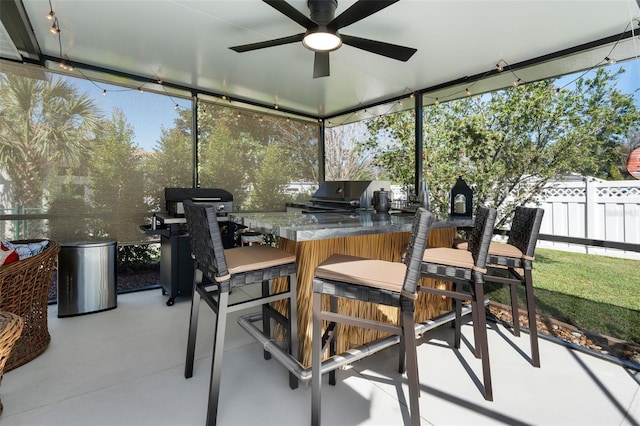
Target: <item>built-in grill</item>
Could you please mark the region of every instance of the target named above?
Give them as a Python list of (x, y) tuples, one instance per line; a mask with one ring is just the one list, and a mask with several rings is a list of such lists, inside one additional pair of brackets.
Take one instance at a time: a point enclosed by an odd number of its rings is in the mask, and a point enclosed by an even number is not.
[(153, 216), (151, 225), (140, 227), (149, 235), (160, 235), (160, 283), (164, 294), (168, 294), (167, 305), (172, 306), (177, 295), (191, 295), (193, 283), (193, 261), (191, 257), (191, 250), (183, 204), (184, 200), (191, 200), (195, 202), (214, 206), (216, 210), (224, 247), (231, 248), (234, 244), (234, 225), (228, 221), (228, 214), (232, 212), (233, 204), (233, 195), (226, 190), (214, 188), (165, 188), (165, 201), (166, 211), (157, 213)]
[(390, 181), (368, 180), (364, 181), (344, 181), (326, 181), (321, 184), (310, 200), (310, 206), (311, 210), (369, 210), (373, 208), (373, 192), (385, 189), (390, 190)]

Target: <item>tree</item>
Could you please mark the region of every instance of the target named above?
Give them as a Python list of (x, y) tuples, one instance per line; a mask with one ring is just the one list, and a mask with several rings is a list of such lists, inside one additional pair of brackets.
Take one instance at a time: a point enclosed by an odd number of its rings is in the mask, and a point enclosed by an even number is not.
[(127, 121), (122, 110), (114, 109), (111, 120), (105, 120), (100, 128), (96, 133), (96, 140), (92, 156), (89, 162), (89, 177), (90, 197), (94, 211), (99, 214), (96, 223), (95, 234), (108, 237), (116, 240), (120, 243), (136, 241), (139, 234), (138, 227), (141, 221), (141, 216), (150, 209), (145, 203), (145, 190), (143, 180), (142, 161), (134, 141), (134, 132), (132, 127)]
[(40, 80), (9, 74), (0, 74), (0, 167), (11, 181), (12, 201), (24, 207), (43, 207), (44, 201), (43, 189), (49, 184), (53, 185), (60, 168), (78, 169), (82, 167), (90, 152), (93, 134), (99, 123), (98, 107), (84, 94), (80, 95), (74, 87), (63, 79), (50, 77), (45, 80)]
[(325, 176), (326, 180), (366, 180), (378, 178), (381, 170), (375, 167), (373, 163), (373, 154), (370, 149), (366, 149), (357, 141), (365, 137), (367, 131), (366, 127), (359, 123), (355, 123), (328, 129), (325, 133)]
[(174, 122), (175, 126), (169, 130), (161, 128), (161, 136), (152, 154), (146, 156), (143, 160), (143, 166), (145, 174), (146, 195), (151, 197), (152, 210), (165, 210), (165, 206), (160, 204), (164, 197), (164, 187), (191, 187), (193, 180), (193, 146), (191, 130), (191, 110), (181, 110)]
[[(533, 202), (543, 186), (551, 179), (570, 173), (607, 177), (612, 164), (617, 164), (616, 152), (631, 126), (640, 122), (640, 115), (630, 95), (624, 95), (615, 88), (616, 75), (599, 68), (592, 78), (579, 78), (573, 89), (555, 90), (552, 80), (532, 83), (482, 96), (445, 103), (425, 109), (424, 120), (424, 176), (429, 185), (433, 210), (440, 214), (447, 213), (449, 205), (449, 191), (458, 176), (462, 176), (474, 190), (475, 205), (485, 205), (500, 209), (499, 226), (511, 215), (516, 205)], [(375, 159), (377, 164), (391, 171), (394, 179), (404, 182), (413, 181), (413, 126), (412, 111), (370, 122), (369, 129), (374, 136), (367, 141), (368, 146), (376, 145), (380, 137), (389, 136), (394, 142)]]

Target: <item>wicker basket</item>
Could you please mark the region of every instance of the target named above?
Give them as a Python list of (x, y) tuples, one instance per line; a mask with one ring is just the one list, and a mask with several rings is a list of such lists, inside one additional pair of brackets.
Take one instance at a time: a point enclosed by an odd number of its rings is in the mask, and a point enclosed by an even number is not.
[[(7, 311), (22, 317), (25, 325), (21, 336), (17, 341), (5, 366), (5, 371), (9, 371), (30, 361), (42, 353), (47, 347), (51, 339), (48, 329), (48, 295), (60, 248), (59, 244), (49, 239), (49, 244), (41, 253), (26, 259), (11, 263), (0, 268), (0, 311)], [(23, 240), (11, 242), (17, 244), (22, 244), (44, 240)]]
[[(0, 385), (1, 383), (5, 365), (8, 358), (16, 341), (20, 337), (24, 324), (22, 318), (12, 313), (0, 311)], [(3, 410), (2, 402), (0, 400), (0, 415), (2, 414)]]

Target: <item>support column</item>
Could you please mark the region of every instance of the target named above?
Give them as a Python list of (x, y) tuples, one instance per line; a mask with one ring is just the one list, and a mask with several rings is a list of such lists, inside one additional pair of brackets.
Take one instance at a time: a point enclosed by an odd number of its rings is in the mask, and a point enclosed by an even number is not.
[(422, 156), (424, 136), (423, 135), (423, 96), (418, 92), (414, 97), (415, 101), (414, 114), (415, 112), (415, 180), (414, 184), (416, 197), (420, 192), (424, 178), (423, 175), (423, 160)]

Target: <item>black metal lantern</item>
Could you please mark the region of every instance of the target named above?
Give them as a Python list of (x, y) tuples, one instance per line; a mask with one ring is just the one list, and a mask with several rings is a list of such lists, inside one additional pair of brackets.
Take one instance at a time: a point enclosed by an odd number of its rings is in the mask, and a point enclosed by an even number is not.
[(472, 209), (473, 205), (473, 191), (460, 176), (451, 190), (450, 207), (450, 213), (452, 217), (472, 217), (473, 211)]

